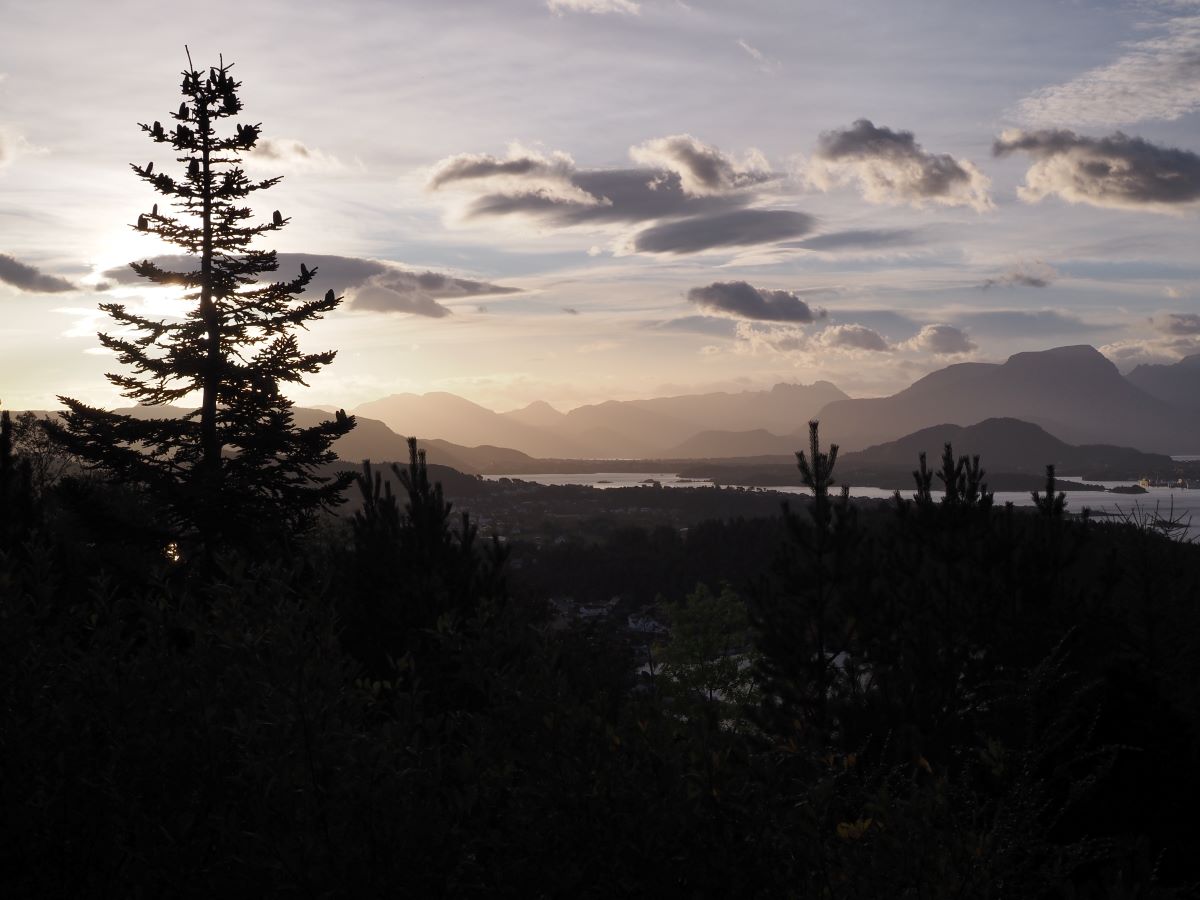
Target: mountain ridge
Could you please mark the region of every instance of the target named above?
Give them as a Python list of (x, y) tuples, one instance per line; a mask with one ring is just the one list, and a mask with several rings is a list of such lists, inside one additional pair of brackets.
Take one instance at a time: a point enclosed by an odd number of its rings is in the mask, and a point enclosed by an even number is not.
[(1200, 420), (1151, 395), (1123, 377), (1112, 362), (1088, 344), (1014, 354), (1005, 363), (962, 363), (933, 372), (890, 397), (836, 401), (823, 408), (818, 416), (826, 437), (851, 451), (890, 441), (924, 428), (942, 424), (971, 425), (989, 418), (1012, 417), (1039, 425), (1059, 439), (1074, 444), (1101, 443), (1119, 445), (1134, 443), (1143, 451), (1183, 453), (1200, 446)]

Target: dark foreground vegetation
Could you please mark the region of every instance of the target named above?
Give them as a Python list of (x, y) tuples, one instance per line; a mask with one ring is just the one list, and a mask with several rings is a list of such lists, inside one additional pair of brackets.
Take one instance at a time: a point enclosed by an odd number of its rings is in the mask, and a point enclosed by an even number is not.
[[(1052, 492), (1033, 513), (993, 508), (965, 462), (950, 472), (951, 488), (861, 515), (826, 492), (777, 518), (715, 522), (680, 533), (618, 530), (603, 541), (505, 548), (477, 539), (471, 521), (454, 515), (416, 457), (402, 473), (399, 498), (369, 476), (359, 481), (366, 500), (353, 518), (332, 519), (270, 553), (231, 545), (180, 559), (153, 526), (169, 513), (153, 494), (80, 477), (37, 488), (19, 451), (3, 456), (3, 543), (0, 552), (0, 880), (6, 896), (441, 896), (1176, 897), (1196, 887), (1197, 830), (1188, 824), (1197, 790), (1198, 550), (1147, 529), (1070, 520)], [(656, 612), (672, 630), (645, 640), (629, 637), (622, 620), (562, 621), (543, 601), (582, 590), (605, 569), (661, 594)], [(808, 451), (809, 479), (824, 486), (828, 457)]]

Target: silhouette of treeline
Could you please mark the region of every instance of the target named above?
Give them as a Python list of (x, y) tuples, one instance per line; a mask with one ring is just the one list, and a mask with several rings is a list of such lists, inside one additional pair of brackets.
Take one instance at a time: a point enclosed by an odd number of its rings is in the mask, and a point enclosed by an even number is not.
[[(281, 387), (331, 358), (299, 356), (289, 328), (337, 304), (292, 305), (309, 276), (254, 289), (251, 276), (272, 266), (243, 243), (261, 231), (234, 200), (273, 183), (212, 176), (211, 155), (253, 147), (256, 126), (212, 146), (211, 117), (241, 109), (226, 65), (203, 74), (188, 67), (176, 129), (145, 128), (180, 154), (189, 174), (180, 182), (141, 166), (137, 173), (190, 210), (200, 194), (222, 191), (225, 238), (198, 273), (143, 273), (194, 290), (198, 313), (177, 327), (108, 312), (143, 335), (108, 340), (143, 379), (113, 377), (132, 393), (167, 400), (200, 389), (206, 404), (192, 417), (136, 421), (72, 402), (66, 425), (0, 417), (0, 886), (11, 897), (415, 896), (1178, 897), (1194, 895), (1200, 676), (1200, 552), (1154, 519), (1109, 526), (1067, 516), (1051, 472), (1032, 512), (994, 507), (979, 460), (945, 451), (940, 471), (914, 459), (916, 496), (864, 514), (835, 489), (837, 449), (821, 450), (815, 422), (798, 468), (814, 495), (773, 519), (728, 520), (669, 534), (614, 532), (603, 542), (538, 548), (481, 540), (471, 516), (455, 514), (415, 444), (390, 481), (367, 463), (357, 477), (358, 509), (341, 519), (323, 512), (351, 476), (320, 480), (330, 443), (352, 420), (296, 429)], [(615, 585), (655, 586), (671, 630), (646, 647), (609, 619), (560, 620), (544, 601), (581, 588), (601, 564)], [(137, 226), (204, 246), (208, 240), (154, 210)], [(84, 472), (57, 469), (64, 446), (92, 464)]]

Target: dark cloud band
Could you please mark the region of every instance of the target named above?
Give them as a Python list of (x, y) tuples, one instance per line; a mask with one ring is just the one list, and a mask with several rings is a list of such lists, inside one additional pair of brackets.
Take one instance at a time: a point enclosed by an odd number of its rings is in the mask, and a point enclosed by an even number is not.
[(789, 210), (761, 209), (757, 188), (777, 177), (756, 152), (741, 162), (689, 135), (672, 135), (632, 147), (631, 157), (646, 167), (619, 169), (579, 169), (567, 154), (543, 155), (514, 147), (508, 158), (465, 154), (447, 158), (436, 165), (427, 185), (433, 191), (456, 191), (467, 196), (459, 212), (468, 222), (513, 216), (530, 219), (543, 227), (611, 230), (622, 225), (646, 225), (626, 245), (635, 252), (681, 254), (778, 242), (808, 234), (816, 223), (810, 216)]
[(767, 244), (806, 234), (815, 227), (815, 219), (803, 213), (784, 210), (743, 209), (715, 215), (685, 219), (647, 228), (635, 235), (633, 245), (637, 252), (683, 254), (713, 249)]
[[(439, 301), (443, 300), (515, 293), (520, 289), (428, 271), (412, 271), (384, 261), (331, 255), (283, 253), (277, 255), (280, 271), (285, 273), (298, 271), (301, 263), (318, 272), (309, 289), (318, 293), (328, 289), (346, 293), (350, 308), (378, 312), (403, 313), (439, 318), (449, 315), (451, 311)], [(195, 261), (188, 256), (159, 256), (154, 261), (164, 268), (185, 271), (195, 267)], [(118, 267), (102, 274), (117, 284), (140, 284), (141, 280), (129, 267)]]
[(25, 292), (36, 293), (59, 293), (77, 290), (76, 286), (66, 279), (57, 276), (45, 274), (35, 267), (21, 262), (13, 257), (5, 254), (0, 254), (0, 281)]
[(703, 310), (749, 320), (796, 323), (810, 323), (826, 315), (824, 310), (813, 308), (793, 292), (756, 288), (744, 281), (717, 282), (704, 287), (693, 288), (688, 293), (688, 300)]

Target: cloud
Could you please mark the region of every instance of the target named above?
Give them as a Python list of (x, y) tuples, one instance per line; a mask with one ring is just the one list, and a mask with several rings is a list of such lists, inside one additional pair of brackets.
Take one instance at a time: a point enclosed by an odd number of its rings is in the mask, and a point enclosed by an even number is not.
[(426, 186), (435, 191), (450, 185), (466, 183), (473, 185), (484, 184), (487, 189), (510, 195), (537, 198), (551, 202), (585, 206), (602, 205), (605, 200), (574, 184), (572, 179), (576, 171), (574, 161), (568, 154), (556, 152), (548, 156), (513, 142), (509, 147), (508, 156), (502, 159), (488, 154), (460, 154), (443, 159), (434, 166)]
[(562, 310), (563, 312), (573, 316), (576, 316), (580, 314), (578, 309), (571, 307), (563, 307)]
[(1040, 89), (1018, 103), (1018, 116), (1033, 126), (1108, 126), (1152, 120), (1175, 120), (1200, 108), (1200, 15), (1174, 17), (1163, 24), (1165, 34), (1129, 44), (1124, 53), (1111, 63), (1088, 71), (1064, 83)]
[(483, 154), (462, 154), (442, 160), (433, 169), (426, 185), (434, 192), (446, 192), (452, 216), (466, 222), (519, 216), (539, 228), (574, 229), (612, 233), (630, 225), (646, 225), (645, 229), (618, 242), (628, 252), (692, 254), (703, 250), (771, 243), (807, 234), (816, 225), (812, 217), (795, 211), (758, 208), (758, 188), (776, 178), (759, 154), (751, 152), (741, 162), (688, 135), (676, 135), (635, 145), (629, 153), (646, 167), (622, 169), (581, 169), (564, 153), (543, 154), (513, 144), (506, 159)]
[(818, 235), (800, 241), (790, 242), (784, 246), (791, 248), (822, 252), (830, 252), (842, 250), (868, 250), (915, 245), (923, 242), (919, 231), (911, 229), (855, 229)]
[(984, 290), (1000, 286), (1017, 286), (1041, 288), (1049, 286), (1059, 274), (1054, 268), (1042, 262), (1037, 262), (1031, 265), (1019, 264), (998, 276), (985, 279), (981, 286)]
[(887, 352), (891, 349), (886, 341), (879, 333), (868, 327), (857, 324), (831, 325), (814, 337), (815, 342), (827, 348), (868, 351), (873, 352)]
[(1163, 334), (1173, 336), (1181, 336), (1200, 335), (1200, 315), (1192, 313), (1161, 313), (1151, 320), (1154, 328)]
[(805, 357), (812, 359), (831, 353), (859, 356), (863, 354), (888, 353), (893, 349), (877, 331), (859, 324), (832, 325), (815, 334), (810, 334), (797, 324), (739, 320), (735, 335), (739, 343), (739, 352), (755, 354), (764, 352)]
[(1145, 140), (1118, 132), (1103, 138), (1085, 137), (1068, 130), (1024, 131), (1016, 129), (1004, 132), (993, 144), (993, 153), (1001, 158), (1018, 152), (1028, 153), (1034, 160), (1018, 193), (1024, 201), (1034, 203), (1054, 194), (1071, 203), (1084, 203), (1098, 207), (1160, 211), (1174, 210), (1200, 201), (1200, 155), (1189, 151), (1158, 146)]
[(270, 165), (294, 171), (327, 171), (341, 169), (343, 166), (337, 158), (318, 149), (309, 147), (299, 140), (284, 138), (264, 138), (259, 140), (255, 147), (246, 157), (249, 162), (264, 165)]
[(961, 313), (952, 317), (957, 323), (968, 326), (977, 333), (998, 337), (1016, 337), (1084, 334), (1110, 330), (1115, 326), (1088, 323), (1072, 314), (1048, 309), (1031, 311), (1023, 310), (992, 310)]
[(9, 255), (0, 253), (0, 281), (25, 292), (36, 293), (57, 293), (78, 290), (76, 286), (66, 279), (57, 276), (45, 274), (33, 266), (23, 263)]
[(919, 324), (907, 316), (892, 310), (861, 308), (848, 308), (841, 306), (830, 312), (831, 324), (857, 324), (864, 325), (894, 338), (900, 335), (914, 335), (919, 329)]
[(666, 320), (646, 323), (645, 328), (655, 331), (662, 331), (700, 334), (709, 336), (728, 337), (736, 336), (737, 323), (729, 318), (717, 316), (695, 315)]
[(990, 181), (972, 162), (956, 159), (948, 154), (935, 154), (925, 151), (911, 132), (878, 127), (866, 119), (858, 119), (851, 127), (822, 133), (813, 158), (807, 168), (807, 179), (819, 189), (827, 191), (836, 186), (857, 183), (865, 199), (878, 204), (908, 204), (918, 207), (930, 203), (948, 206), (967, 206), (981, 212), (993, 206), (988, 193)]
[(741, 320), (736, 322), (735, 336), (739, 342), (741, 348), (740, 352), (748, 352), (752, 354), (763, 352), (786, 354), (809, 350), (812, 344), (812, 338), (801, 326), (787, 324), (783, 325)]
[(639, 4), (630, 0), (546, 0), (547, 9), (559, 15), (568, 12), (576, 12), (594, 14), (614, 14), (637, 15), (640, 11)]
[(1171, 364), (1186, 356), (1200, 352), (1200, 337), (1189, 335), (1156, 339), (1130, 339), (1118, 341), (1099, 347), (1099, 351), (1125, 371), (1137, 364)]
[(775, 176), (769, 171), (765, 159), (755, 151), (751, 151), (743, 162), (738, 162), (711, 145), (704, 144), (689, 134), (679, 134), (652, 140), (630, 148), (630, 156), (637, 163), (674, 172), (679, 176), (682, 189), (687, 195), (700, 196), (727, 193), (773, 180)]
[(428, 271), (416, 272), (387, 266), (386, 270), (370, 277), (361, 284), (346, 288), (351, 309), (393, 313), (406, 313), (439, 318), (450, 314), (450, 310), (437, 301), (441, 300), (514, 293), (515, 289)]
[(785, 210), (743, 209), (730, 212), (670, 222), (645, 229), (634, 236), (632, 244), (636, 252), (683, 254), (718, 248), (765, 244), (805, 234), (815, 228), (815, 219), (803, 213)]
[(739, 38), (736, 42), (737, 46), (740, 48), (756, 62), (760, 71), (765, 72), (771, 72), (779, 69), (779, 62), (763, 53), (762, 51), (752, 45), (743, 38)]
[[(678, 173), (645, 169), (578, 170), (572, 165), (554, 169), (535, 165), (523, 171), (523, 166), (508, 164), (529, 162), (528, 156), (499, 161), (489, 157), (454, 157), (438, 165), (429, 186), (435, 191), (452, 184), (474, 196), (460, 214), (468, 220), (519, 215), (556, 227), (604, 227), (612, 224), (645, 222), (744, 206), (746, 199), (731, 195), (696, 196), (685, 193)], [(450, 169), (449, 175), (440, 173), (444, 166)]]
[(707, 312), (714, 312), (737, 318), (776, 322), (809, 323), (826, 316), (825, 310), (812, 308), (794, 292), (756, 288), (743, 281), (730, 282), (716, 282), (704, 287), (691, 288), (688, 293), (688, 300)]
[[(319, 271), (307, 290), (315, 294), (331, 289), (340, 294), (345, 293), (349, 308), (373, 312), (404, 313), (439, 318), (449, 315), (451, 311), (440, 302), (444, 300), (515, 293), (518, 289), (436, 272), (410, 270), (387, 261), (330, 255), (291, 253), (281, 253), (277, 255), (279, 266), (278, 277), (293, 277), (302, 263)], [(141, 279), (128, 267), (118, 267), (103, 273), (103, 277), (124, 285), (141, 283)], [(158, 256), (154, 261), (165, 268), (187, 271), (196, 261), (185, 256)]]
[(976, 345), (963, 330), (949, 324), (930, 324), (922, 327), (919, 333), (901, 346), (905, 349), (937, 355), (956, 355), (970, 353), (977, 349)]

